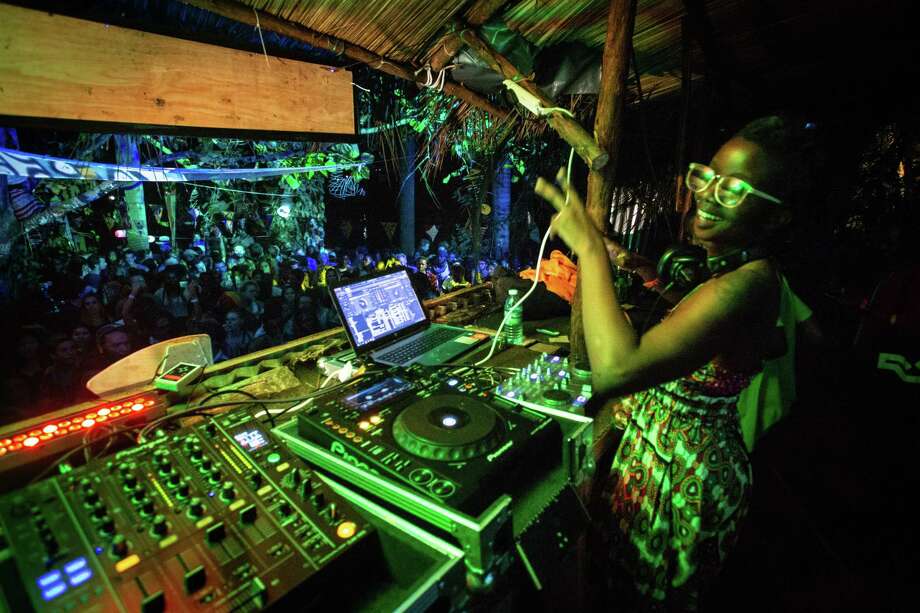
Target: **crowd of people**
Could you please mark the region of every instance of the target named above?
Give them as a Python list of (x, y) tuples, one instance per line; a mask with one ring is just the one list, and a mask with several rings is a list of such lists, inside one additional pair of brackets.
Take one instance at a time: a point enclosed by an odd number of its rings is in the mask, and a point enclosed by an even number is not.
[(2, 378), (8, 422), (91, 398), (84, 384), (102, 369), (142, 347), (187, 334), (205, 333), (210, 335), (215, 362), (237, 357), (339, 325), (339, 320), (326, 288), (329, 284), (397, 267), (408, 268), (416, 291), (423, 300), (486, 280), (497, 270), (507, 270), (509, 263), (460, 257), (444, 243), (434, 246), (424, 237), (411, 257), (396, 251), (372, 251), (363, 245), (345, 252), (323, 249), (290, 251), (276, 244), (263, 244), (250, 238), (230, 245), (210, 245), (197, 239), (184, 249), (172, 249), (168, 243), (153, 242), (148, 250), (113, 249), (104, 254), (76, 254), (50, 249), (29, 251), (15, 246), (3, 281), (2, 304), (15, 328), (4, 335), (15, 342)]

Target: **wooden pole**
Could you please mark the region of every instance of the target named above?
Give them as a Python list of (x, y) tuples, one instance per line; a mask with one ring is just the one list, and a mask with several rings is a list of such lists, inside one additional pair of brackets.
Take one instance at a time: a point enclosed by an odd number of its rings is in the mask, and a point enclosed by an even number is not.
[[(463, 48), (464, 44), (457, 31), (452, 30), (441, 37), (430, 52), (430, 59), (428, 63), (432, 70), (439, 71)], [(479, 0), (466, 12), (466, 23), (470, 26), (477, 27), (487, 22), (508, 0)]]
[[(555, 103), (513, 65), (513, 63), (493, 48), (472, 30), (458, 26), (461, 38), (480, 58), (505, 79), (512, 80), (539, 100), (541, 105), (546, 108), (556, 107)], [(577, 121), (561, 113), (554, 113), (547, 116), (548, 123), (576, 152), (585, 162), (588, 167), (594, 170), (599, 170), (608, 164), (609, 155)]]
[[(326, 49), (363, 63), (378, 71), (417, 83), (418, 80), (411, 69), (360, 47), (326, 34), (314, 31), (302, 25), (282, 19), (276, 16), (232, 0), (180, 0), (184, 3), (244, 24), (260, 27), (264, 31), (271, 31), (318, 48)], [(443, 91), (485, 111), (500, 119), (507, 117), (508, 112), (494, 105), (485, 98), (454, 82), (447, 81), (444, 85)]]
[[(594, 129), (598, 144), (609, 157), (609, 163), (602, 169), (589, 169), (586, 209), (589, 216), (601, 232), (605, 232), (613, 187), (625, 100), (627, 78), (632, 50), (632, 41), (638, 0), (611, 0), (608, 15), (607, 30), (602, 63), (602, 71)], [(573, 302), (570, 331), (570, 350), (576, 360), (587, 360), (587, 354), (582, 323), (582, 307), (581, 292), (577, 290)]]

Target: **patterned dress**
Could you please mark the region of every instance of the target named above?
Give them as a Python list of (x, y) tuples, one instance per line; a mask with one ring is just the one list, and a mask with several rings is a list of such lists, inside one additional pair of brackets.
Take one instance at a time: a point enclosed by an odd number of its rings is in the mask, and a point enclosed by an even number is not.
[(618, 566), (626, 569), (647, 608), (667, 610), (697, 610), (700, 589), (715, 577), (732, 546), (748, 507), (751, 478), (750, 462), (740, 433), (737, 396), (750, 380), (750, 374), (733, 373), (710, 362), (687, 376), (624, 398), (622, 404), (630, 419), (613, 463), (611, 484), (615, 484), (609, 500), (613, 511), (612, 550)]

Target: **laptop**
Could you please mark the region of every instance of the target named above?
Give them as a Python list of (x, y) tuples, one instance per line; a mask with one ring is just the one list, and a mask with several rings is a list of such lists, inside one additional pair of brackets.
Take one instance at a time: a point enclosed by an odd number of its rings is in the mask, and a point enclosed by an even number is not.
[(336, 283), (329, 287), (332, 300), (346, 331), (349, 341), (357, 356), (369, 356), (374, 362), (385, 365), (406, 366), (411, 364), (436, 365), (447, 363), (487, 339), (488, 335), (453, 326), (431, 323), (426, 316), (420, 300), (414, 290), (406, 269), (397, 269), (352, 281)]

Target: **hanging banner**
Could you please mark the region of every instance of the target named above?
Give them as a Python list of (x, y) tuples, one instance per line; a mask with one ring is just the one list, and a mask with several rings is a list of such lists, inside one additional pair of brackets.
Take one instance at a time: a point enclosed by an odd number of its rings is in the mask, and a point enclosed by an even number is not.
[(33, 215), (26, 220), (24, 229), (28, 230), (55, 220), (65, 214), (85, 206), (111, 192), (121, 189), (129, 189), (140, 185), (140, 183), (103, 182), (92, 189), (78, 195), (63, 203), (52, 203), (50, 207), (46, 208), (40, 212), (33, 211)]
[(187, 169), (160, 167), (129, 167), (111, 164), (81, 161), (23, 152), (0, 147), (0, 174), (34, 178), (77, 180), (170, 182), (215, 181), (239, 179), (252, 180), (283, 175), (310, 172), (327, 172), (364, 166), (366, 162), (361, 162), (328, 166), (322, 165), (302, 167), (229, 169)]

